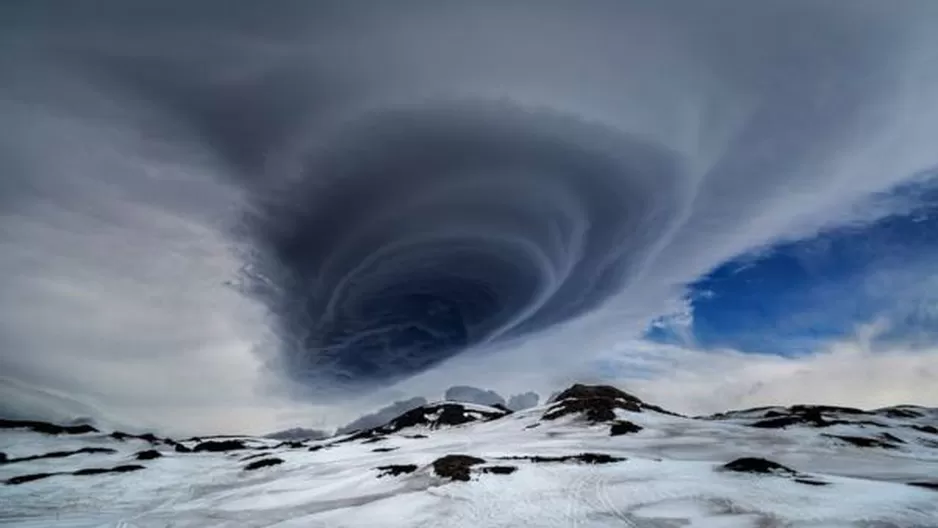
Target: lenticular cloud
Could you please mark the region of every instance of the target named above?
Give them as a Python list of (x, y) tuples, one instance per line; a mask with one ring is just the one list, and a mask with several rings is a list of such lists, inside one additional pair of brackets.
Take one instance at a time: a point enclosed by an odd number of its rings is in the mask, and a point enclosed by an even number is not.
[(844, 222), (855, 204), (933, 166), (938, 76), (935, 67), (935, 2), (776, 0), (535, 2), (157, 1), (102, 0), (89, 5), (36, 0), (0, 4), (0, 295), (0, 372), (19, 383), (132, 415), (139, 409), (165, 408), (164, 422), (198, 406), (206, 416), (266, 416), (283, 389), (294, 401), (330, 403), (330, 393), (365, 394), (370, 389), (435, 392), (456, 384), (475, 384), (507, 392), (549, 388), (563, 377), (590, 371), (606, 355), (636, 355), (621, 346), (641, 336), (648, 323), (680, 303), (682, 287), (721, 263), (748, 251)]
[(472, 346), (542, 330), (588, 311), (618, 292), (641, 265), (679, 210), (678, 163), (672, 153), (611, 128), (502, 101), (441, 101), (374, 111), (347, 124), (303, 154), (300, 177), (273, 192), (262, 193), (244, 222), (254, 248), (248, 269), (253, 292), (268, 305), (285, 340), (285, 359), (291, 376), (362, 382), (385, 381), (417, 373)]

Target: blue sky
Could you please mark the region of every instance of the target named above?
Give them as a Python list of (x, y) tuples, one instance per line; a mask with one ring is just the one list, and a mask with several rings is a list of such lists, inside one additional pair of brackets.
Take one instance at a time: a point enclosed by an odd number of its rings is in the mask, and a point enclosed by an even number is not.
[(657, 318), (646, 334), (653, 341), (705, 348), (731, 348), (746, 352), (795, 356), (814, 352), (830, 341), (851, 336), (858, 326), (877, 322), (885, 323), (887, 329), (876, 338), (880, 341), (900, 341), (914, 347), (938, 343), (938, 265), (938, 178), (928, 178), (875, 197), (870, 205), (881, 203), (903, 204), (899, 211), (870, 222), (827, 230), (809, 238), (779, 243), (729, 260), (688, 286), (688, 313)]

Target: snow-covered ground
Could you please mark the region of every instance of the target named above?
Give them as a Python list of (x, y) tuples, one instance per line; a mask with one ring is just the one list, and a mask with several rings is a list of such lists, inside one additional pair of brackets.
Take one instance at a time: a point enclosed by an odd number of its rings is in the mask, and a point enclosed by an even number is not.
[[(938, 416), (936, 409), (912, 408), (884, 410), (862, 415), (825, 410), (822, 424), (800, 423), (780, 428), (752, 426), (770, 416), (792, 416), (786, 408), (768, 408), (704, 418), (684, 418), (646, 409), (635, 411), (617, 408), (614, 416), (642, 427), (640, 431), (611, 437), (609, 420), (590, 423), (579, 412), (545, 421), (550, 404), (490, 420), (493, 409), (465, 404), (465, 415), (478, 421), (452, 426), (419, 425), (278, 447), (278, 440), (244, 437), (245, 448), (223, 452), (177, 452), (172, 444), (135, 439), (117, 440), (104, 433), (52, 435), (19, 429), (0, 430), (0, 449), (10, 461), (0, 465), (0, 482), (26, 474), (75, 471), (84, 468), (139, 464), (145, 469), (126, 473), (79, 476), (63, 474), (24, 483), (0, 485), (0, 524), (20, 526), (227, 527), (599, 527), (843, 527), (938, 527), (938, 490), (907, 484), (911, 482), (938, 482)], [(432, 462), (450, 454), (472, 455), (487, 462), (473, 466), (470, 481), (451, 480), (436, 474)], [(798, 479), (783, 474), (731, 472), (721, 466), (740, 457), (763, 457), (798, 471)], [(607, 454), (626, 460), (601, 464), (501, 459), (505, 457), (566, 456), (585, 452)], [(20, 461), (15, 458), (90, 447), (115, 449), (117, 453), (81, 453), (65, 457)], [(416, 465), (414, 472), (382, 476), (377, 466)], [(282, 464), (246, 471), (246, 464), (272, 457), (282, 459)], [(153, 448), (161, 452), (160, 459), (137, 461), (133, 454)], [(518, 468), (511, 474), (484, 473), (481, 468), (495, 465)], [(884, 444), (864, 448), (842, 438), (874, 439)], [(190, 449), (200, 442), (192, 438), (180, 443)], [(432, 420), (443, 413), (432, 408), (426, 414)]]

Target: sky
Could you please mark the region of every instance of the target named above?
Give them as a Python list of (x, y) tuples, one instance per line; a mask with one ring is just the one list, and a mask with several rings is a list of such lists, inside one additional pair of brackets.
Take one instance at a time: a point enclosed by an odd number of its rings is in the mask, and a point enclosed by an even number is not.
[(611, 382), (680, 412), (703, 413), (767, 403), (834, 403), (863, 406), (915, 403), (938, 406), (936, 235), (938, 231), (938, 159), (931, 138), (938, 136), (938, 5), (928, 0), (875, 1), (555, 2), (265, 2), (263, 8), (247, 3), (108, 0), (87, 6), (40, 1), (5, 1), (0, 12), (0, 354), (0, 414), (63, 420), (83, 416), (129, 427), (195, 434), (336, 426), (390, 402), (438, 395), (452, 385), (472, 385), (504, 394), (549, 393), (573, 381)]

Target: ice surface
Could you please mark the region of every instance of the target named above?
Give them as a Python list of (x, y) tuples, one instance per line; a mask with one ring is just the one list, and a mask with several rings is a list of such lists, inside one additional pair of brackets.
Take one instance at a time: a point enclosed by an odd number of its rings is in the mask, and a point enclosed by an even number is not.
[[(155, 445), (165, 457), (141, 462), (147, 469), (129, 474), (85, 476), (62, 475), (23, 484), (0, 486), (0, 524), (13, 526), (238, 527), (572, 527), (813, 527), (938, 527), (938, 492), (905, 484), (915, 480), (938, 480), (938, 449), (927, 444), (938, 437), (909, 426), (934, 424), (938, 415), (929, 412), (918, 418), (874, 418), (886, 427), (850, 423), (822, 427), (757, 428), (747, 425), (760, 417), (759, 412), (744, 412), (719, 418), (692, 419), (651, 412), (617, 411), (617, 415), (645, 428), (636, 434), (611, 437), (608, 424), (588, 424), (574, 415), (542, 422), (545, 407), (535, 407), (494, 420), (438, 429), (407, 428), (373, 444), (366, 439), (337, 443), (332, 439), (306, 442), (302, 448), (279, 447), (276, 439), (249, 438), (250, 449), (220, 453), (178, 453), (166, 444)], [(116, 449), (118, 454), (82, 454), (64, 458), (0, 464), (0, 480), (23, 474), (135, 463), (133, 453), (155, 447), (139, 439), (117, 441), (102, 433), (71, 436), (51, 436), (23, 431), (2, 431), (0, 449), (11, 458), (91, 446)], [(452, 482), (434, 474), (429, 464), (446, 454), (466, 454), (486, 459), (488, 464), (518, 466), (511, 475), (474, 473), (470, 482)], [(743, 456), (759, 456), (778, 462), (829, 485), (812, 487), (784, 477), (719, 471), (721, 464)], [(607, 453), (627, 460), (611, 464), (549, 463), (498, 459), (505, 456), (568, 455), (584, 452)], [(825, 434), (873, 436), (886, 431), (903, 442), (897, 449), (861, 448), (831, 439)], [(244, 456), (264, 453), (284, 459), (282, 465), (244, 472)], [(380, 477), (376, 466), (415, 463), (419, 469), (411, 474)], [(377, 447), (399, 448), (389, 452), (374, 452)], [(485, 406), (470, 406), (472, 410), (487, 411)], [(309, 452), (308, 446), (326, 446)]]

